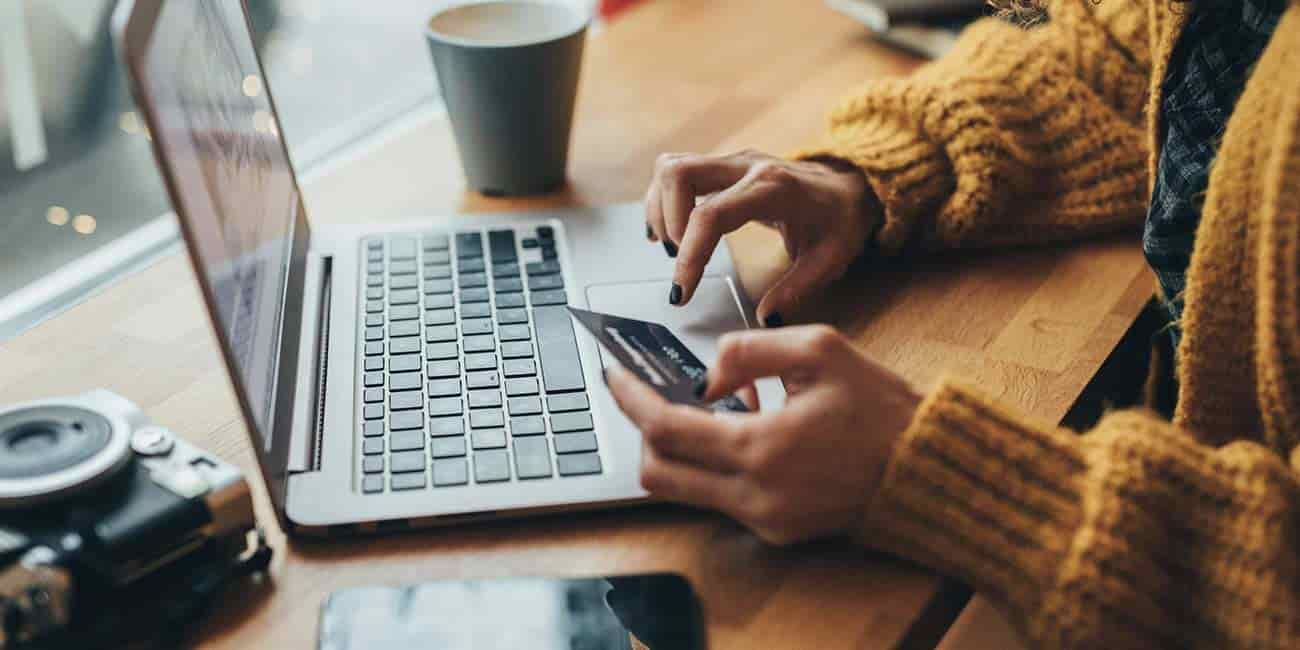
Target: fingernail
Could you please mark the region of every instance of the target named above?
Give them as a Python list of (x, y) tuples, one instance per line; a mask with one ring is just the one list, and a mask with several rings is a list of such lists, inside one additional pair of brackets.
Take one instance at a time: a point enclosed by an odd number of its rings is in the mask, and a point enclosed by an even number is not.
[(673, 242), (665, 238), (662, 243), (664, 248), (666, 252), (669, 257), (673, 258), (677, 257), (678, 253), (678, 246)]
[(647, 239), (653, 241), (654, 239), (654, 233), (653, 229), (649, 223), (647, 222), (645, 226), (646, 235)]
[(703, 398), (707, 391), (708, 385), (708, 375), (706, 374), (697, 379), (693, 389), (694, 396), (698, 399), (703, 399)]
[(764, 319), (763, 323), (766, 328), (775, 328), (783, 326), (783, 320), (781, 316), (778, 312), (772, 312)]
[(671, 287), (668, 300), (671, 305), (679, 305), (681, 302), (683, 290), (679, 284), (674, 282)]
[(603, 381), (607, 386), (609, 382), (608, 374), (608, 370), (602, 367), (601, 373)]

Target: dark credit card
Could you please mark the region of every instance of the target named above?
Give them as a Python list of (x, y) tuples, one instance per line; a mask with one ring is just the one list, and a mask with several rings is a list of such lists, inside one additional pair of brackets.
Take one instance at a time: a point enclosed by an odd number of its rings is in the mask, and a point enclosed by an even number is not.
[(746, 405), (736, 396), (730, 395), (711, 403), (695, 398), (694, 391), (697, 380), (705, 375), (706, 367), (670, 330), (659, 324), (568, 307), (570, 312), (622, 365), (656, 390), (669, 402), (692, 405), (713, 410), (748, 412)]

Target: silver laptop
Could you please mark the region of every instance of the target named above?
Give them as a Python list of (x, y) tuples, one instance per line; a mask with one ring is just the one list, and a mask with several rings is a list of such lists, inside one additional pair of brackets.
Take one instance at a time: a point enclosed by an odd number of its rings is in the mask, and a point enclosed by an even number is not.
[[(707, 363), (715, 357), (717, 336), (752, 323), (752, 304), (740, 290), (725, 246), (716, 254), (692, 303), (683, 309), (666, 305), (673, 261), (645, 240), (640, 206), (474, 217), (428, 217), (418, 227), (310, 226), (241, 1), (127, 0), (114, 13), (114, 34), (193, 262), (271, 499), (286, 531), (314, 535), (375, 531), (631, 503), (647, 498), (638, 481), (640, 435), (615, 406), (601, 379), (603, 359), (597, 342), (572, 325), (565, 304), (667, 324)], [(758, 388), (766, 406), (781, 404), (781, 384), (765, 382)]]

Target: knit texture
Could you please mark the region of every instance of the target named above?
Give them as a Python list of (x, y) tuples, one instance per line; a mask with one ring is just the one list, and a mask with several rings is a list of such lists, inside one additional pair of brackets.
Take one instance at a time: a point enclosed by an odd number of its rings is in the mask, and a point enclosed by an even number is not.
[[(1146, 648), (1300, 647), (1300, 327), (1300, 2), (1292, 0), (1248, 81), (1228, 124), (1212, 171), (1188, 273), (1182, 338), (1177, 352), (1180, 401), (1171, 423), (1145, 411), (1115, 412), (1083, 435), (1018, 417), (956, 380), (945, 380), (925, 401), (899, 442), (865, 519), (862, 541), (963, 578), (1001, 604), (1034, 647)], [(1028, 244), (1138, 226), (1146, 211), (1159, 138), (1160, 82), (1188, 9), (1168, 0), (1058, 0), (1049, 7), (1050, 22), (1025, 30), (988, 19), (969, 28), (951, 54), (907, 79), (876, 81), (854, 92), (832, 114), (828, 143), (803, 155), (846, 159), (862, 169), (885, 209), (877, 244), (885, 251)]]

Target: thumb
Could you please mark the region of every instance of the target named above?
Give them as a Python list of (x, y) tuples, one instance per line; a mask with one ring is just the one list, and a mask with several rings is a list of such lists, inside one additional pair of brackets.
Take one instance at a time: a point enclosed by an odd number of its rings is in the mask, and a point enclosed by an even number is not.
[(708, 401), (715, 400), (751, 385), (755, 380), (768, 377), (789, 375), (805, 371), (816, 363), (812, 346), (808, 345), (808, 333), (818, 326), (804, 326), (777, 330), (751, 330), (726, 334), (720, 339), (718, 356), (699, 389), (705, 391), (699, 396)]
[(799, 253), (791, 267), (764, 295), (756, 309), (758, 317), (765, 327), (777, 327), (784, 324), (786, 314), (793, 312), (804, 299), (823, 289), (843, 273), (845, 266), (838, 258), (832, 245), (828, 242), (823, 242)]

